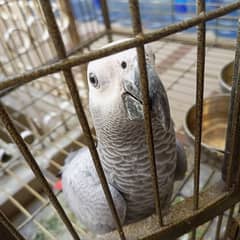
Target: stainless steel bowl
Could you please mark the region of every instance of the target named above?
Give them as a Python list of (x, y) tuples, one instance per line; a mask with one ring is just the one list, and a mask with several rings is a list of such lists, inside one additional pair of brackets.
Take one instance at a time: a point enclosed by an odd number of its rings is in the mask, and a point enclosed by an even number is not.
[(234, 62), (231, 62), (224, 66), (224, 67), (221, 72), (221, 77), (220, 84), (221, 88), (224, 93), (229, 93), (231, 92), (232, 82), (232, 78)]
[[(225, 148), (225, 140), (227, 124), (228, 110), (230, 97), (226, 94), (222, 95), (218, 95), (204, 99), (203, 108), (202, 136), (202, 161), (207, 163), (218, 168), (221, 168), (224, 146)], [(194, 104), (188, 111), (185, 118), (184, 127), (185, 132), (189, 139), (191, 143), (194, 143), (196, 123), (195, 118), (196, 107)]]

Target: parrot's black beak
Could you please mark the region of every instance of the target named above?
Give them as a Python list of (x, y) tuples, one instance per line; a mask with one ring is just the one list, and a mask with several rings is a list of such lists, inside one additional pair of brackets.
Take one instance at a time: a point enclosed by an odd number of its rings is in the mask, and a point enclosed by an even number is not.
[[(167, 95), (163, 85), (160, 80), (154, 68), (149, 64), (147, 67), (148, 82), (149, 94), (149, 98), (150, 110), (153, 111), (158, 112), (162, 120), (162, 125), (164, 129), (168, 130), (170, 126), (171, 121), (169, 105)], [(127, 116), (129, 120), (144, 120), (143, 105), (143, 101), (141, 92), (140, 87), (140, 75), (137, 65), (131, 76), (127, 79), (123, 80), (123, 85), (124, 91), (122, 95), (123, 102)]]
[(122, 97), (123, 101), (127, 116), (129, 120), (140, 120), (144, 119), (143, 108), (142, 101), (136, 97), (130, 92), (129, 91), (125, 91), (122, 95)]
[[(140, 75), (138, 70), (135, 70), (130, 80), (128, 79), (123, 80), (123, 85), (124, 91), (122, 95), (123, 102), (126, 112), (127, 116), (129, 120), (143, 120), (144, 118), (143, 107), (143, 103), (142, 96), (140, 88)], [(152, 97), (150, 93), (149, 95), (150, 109), (152, 109)]]

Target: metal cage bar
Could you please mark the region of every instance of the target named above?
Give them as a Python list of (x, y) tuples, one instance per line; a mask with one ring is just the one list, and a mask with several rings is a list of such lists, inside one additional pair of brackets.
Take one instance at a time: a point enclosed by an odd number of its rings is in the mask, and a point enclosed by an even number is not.
[(36, 69), (23, 74), (7, 78), (4, 82), (0, 82), (0, 91), (11, 87), (18, 86), (22, 85), (45, 75), (55, 73), (68, 68), (73, 67), (86, 62), (97, 59), (131, 48), (135, 47), (141, 44), (149, 43), (170, 35), (187, 29), (202, 23), (224, 15), (240, 8), (240, 2), (236, 2), (224, 7), (222, 7), (216, 10), (200, 15), (188, 20), (175, 24), (170, 25), (159, 30), (147, 33), (143, 33), (141, 40), (134, 37), (125, 42), (118, 44), (114, 46), (110, 46), (102, 49), (95, 50), (85, 54), (76, 56), (72, 56), (62, 60), (58, 60), (55, 62), (45, 66), (42, 66)]
[[(147, 74), (145, 54), (144, 45), (142, 44), (137, 47), (138, 66), (140, 71), (141, 85), (141, 91), (143, 98), (144, 122), (145, 129), (146, 133), (146, 142), (148, 146), (148, 152), (151, 169), (152, 181), (153, 192), (154, 194), (156, 214), (157, 213), (160, 226), (163, 226), (163, 219), (161, 211), (161, 205), (160, 201), (158, 181), (156, 165), (154, 149), (153, 134), (151, 116), (149, 98), (148, 79)], [(130, 10), (132, 17), (132, 21), (133, 31), (137, 39), (142, 37), (142, 27), (139, 7), (138, 0), (130, 0)]]
[[(151, 120), (149, 111), (147, 75), (144, 48), (144, 44), (154, 41), (169, 35), (199, 24), (198, 38), (197, 79), (198, 84), (196, 98), (198, 108), (196, 120), (200, 122), (196, 136), (195, 149), (195, 189), (193, 198), (191, 200), (195, 211), (181, 221), (164, 226), (152, 235), (142, 239), (159, 239), (159, 237), (176, 237), (203, 223), (211, 218), (221, 214), (225, 209), (229, 208), (235, 203), (239, 201), (240, 197), (237, 192), (223, 193), (217, 196), (220, 197), (214, 201), (209, 205), (199, 208), (199, 188), (198, 190), (201, 138), (201, 119), (204, 76), (205, 52), (205, 21), (221, 16), (236, 9), (240, 8), (240, 2), (237, 2), (209, 13), (203, 13), (204, 9), (203, 1), (198, 0), (199, 10), (199, 16), (183, 22), (169, 26), (153, 32), (144, 34), (142, 31), (138, 4), (138, 0), (131, 0), (130, 4), (132, 12), (133, 26), (135, 37), (123, 43), (81, 55), (68, 57), (52, 11), (50, 1), (40, 0), (41, 4), (47, 23), (49, 31), (58, 55), (58, 58), (56, 62), (17, 76), (9, 78), (0, 84), (0, 92), (10, 87), (14, 87), (22, 85), (47, 74), (63, 71), (66, 82), (71, 93), (76, 112), (85, 135), (97, 171), (118, 229), (121, 239), (126, 239), (117, 214), (95, 146), (85, 114), (81, 103), (76, 84), (73, 77), (71, 67), (118, 52), (134, 47), (137, 47), (138, 58), (141, 71), (141, 81), (144, 104), (144, 108), (145, 124), (149, 149), (150, 158), (152, 165), (153, 184), (155, 191), (156, 207), (160, 224), (162, 224), (161, 210), (158, 192), (156, 167), (154, 167), (154, 148), (152, 139)], [(28, 148), (21, 137), (18, 133), (13, 123), (1, 103), (0, 106), (0, 116), (6, 128), (14, 140), (33, 171), (44, 187), (51, 201), (62, 219), (75, 239), (80, 239), (72, 226), (64, 211), (56, 198)], [(237, 129), (239, 120), (236, 116), (239, 109), (240, 90), (234, 96), (236, 100), (232, 110), (233, 118), (236, 123), (235, 129)], [(106, 1), (102, 0), (102, 7), (105, 3), (105, 14), (108, 19), (105, 23), (109, 36), (112, 32), (108, 15)], [(234, 72), (234, 86), (239, 89), (240, 80), (235, 77), (239, 73), (239, 69)], [(234, 145), (236, 150), (237, 142), (232, 146), (231, 153), (234, 157)], [(236, 132), (231, 129), (235, 136)], [(65, 150), (60, 151), (67, 154)], [(207, 210), (209, 215), (205, 216)], [(238, 66), (236, 62), (234, 67)], [(109, 41), (113, 40), (109, 37)]]
[[(92, 156), (93, 161), (101, 183), (107, 201), (117, 228), (121, 239), (124, 240), (125, 237), (118, 214), (116, 210), (107, 181), (99, 158), (94, 142), (93, 137), (92, 139), (90, 128), (88, 124), (86, 116), (83, 109), (78, 91), (71, 69), (64, 69), (63, 72), (67, 85), (71, 94), (75, 109), (86, 140), (88, 146)], [(62, 59), (66, 58), (66, 52), (64, 44), (62, 38), (52, 11), (50, 2), (45, 0), (39, 0), (47, 23), (49, 33), (52, 39), (56, 49), (59, 59)]]
[(8, 219), (0, 209), (0, 223), (2, 223), (4, 228), (10, 232), (15, 238), (17, 240), (25, 240), (25, 239), (17, 230)]
[(36, 177), (42, 185), (43, 188), (50, 200), (53, 205), (57, 211), (59, 215), (72, 235), (74, 239), (79, 240), (79, 238), (70, 221), (67, 217), (62, 207), (59, 202), (55, 196), (43, 174), (36, 161), (22, 138), (18, 132), (8, 114), (4, 108), (1, 102), (0, 103), (0, 117), (5, 127), (8, 131), (13, 140), (16, 144), (27, 162), (34, 173)]
[[(196, 112), (195, 116), (196, 122), (195, 136), (194, 149), (195, 152), (194, 157), (194, 190), (193, 205), (194, 203), (193, 209), (196, 210), (199, 208), (199, 195), (200, 173), (200, 168), (201, 150), (202, 128), (203, 103), (204, 87), (204, 81), (205, 59), (205, 55), (206, 33), (206, 29), (205, 22), (201, 22), (198, 27), (197, 38), (197, 60), (196, 83), (197, 81), (196, 88)], [(198, 15), (205, 13), (205, 1), (201, 0), (197, 0), (197, 9)], [(194, 229), (192, 233), (192, 239), (196, 239), (196, 229)]]
[[(206, 32), (205, 23), (201, 23), (199, 26), (198, 33), (197, 57), (197, 66), (196, 79), (197, 83), (196, 88), (196, 120), (195, 143), (194, 147), (195, 151), (194, 160), (194, 168), (195, 166), (194, 173), (194, 210), (197, 210), (199, 206), (199, 187), (200, 169), (201, 147), (201, 143), (202, 135), (201, 137), (202, 129), (202, 122), (203, 106), (204, 84), (205, 57), (205, 48)], [(198, 13), (199, 15), (205, 12), (205, 2), (202, 0), (198, 0), (197, 3), (198, 9)]]
[[(11, 194), (3, 189), (0, 188), (2, 192), (4, 192), (9, 199), (14, 205), (15, 206), (23, 213), (26, 217), (31, 218), (32, 216), (28, 210), (21, 204), (15, 199), (11, 196)], [(33, 220), (34, 225), (35, 225), (43, 232), (50, 238), (48, 239), (54, 240), (55, 240), (55, 239), (53, 235), (53, 234), (48, 231), (47, 230), (43, 225), (34, 219)]]
[(240, 62), (240, 23), (238, 29), (238, 34), (236, 46), (235, 59), (234, 63), (233, 82), (231, 94), (231, 99), (229, 105), (229, 111), (228, 122), (226, 142), (225, 150), (224, 161), (222, 172), (223, 174), (223, 178), (227, 183), (228, 187), (231, 188), (234, 182), (234, 177), (232, 173), (234, 173), (236, 179), (236, 174), (239, 168), (239, 159), (238, 161), (239, 156), (236, 155), (238, 149), (237, 142), (239, 146), (239, 142), (237, 132), (239, 132), (239, 124), (240, 102), (240, 79), (239, 75), (240, 67), (239, 68)]

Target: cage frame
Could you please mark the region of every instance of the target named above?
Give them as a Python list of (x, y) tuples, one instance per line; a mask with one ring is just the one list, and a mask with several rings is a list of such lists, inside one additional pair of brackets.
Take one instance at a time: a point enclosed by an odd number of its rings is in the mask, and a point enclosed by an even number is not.
[[(195, 233), (194, 228), (209, 220), (214, 217), (219, 216), (219, 222), (220, 222), (223, 211), (230, 208), (240, 201), (239, 184), (240, 175), (239, 160), (236, 156), (237, 151), (240, 147), (240, 142), (237, 138), (237, 135), (240, 130), (240, 119), (238, 118), (240, 111), (240, 80), (239, 75), (240, 37), (240, 26), (238, 29), (238, 34), (236, 50), (230, 108), (228, 119), (228, 129), (223, 170), (223, 177), (227, 182), (227, 186), (220, 190), (218, 186), (208, 189), (208, 191), (199, 193), (199, 180), (201, 148), (201, 135), (204, 75), (205, 51), (205, 38), (206, 31), (205, 26), (205, 22), (224, 15), (232, 11), (240, 8), (240, 2), (236, 2), (207, 13), (205, 13), (204, 1), (198, 0), (198, 16), (182, 22), (170, 25), (164, 28), (148, 33), (142, 31), (139, 8), (137, 0), (130, 0), (129, 5), (132, 18), (133, 36), (125, 42), (101, 49), (79, 55), (72, 55), (85, 46), (84, 44), (79, 45), (72, 53), (68, 55), (63, 42), (52, 11), (50, 1), (39, 0), (46, 20), (49, 33), (54, 43), (58, 58), (51, 63), (16, 76), (6, 78), (0, 85), (0, 93), (9, 91), (46, 75), (58, 72), (63, 72), (67, 85), (70, 90), (78, 119), (82, 128), (102, 185), (116, 224), (120, 239), (126, 239), (124, 232), (117, 215), (116, 211), (94, 143), (91, 133), (81, 102), (75, 81), (71, 71), (72, 67), (131, 48), (137, 47), (139, 66), (141, 70), (141, 81), (147, 142), (149, 147), (149, 154), (152, 165), (152, 174), (155, 196), (156, 210), (158, 217), (158, 222), (161, 226), (156, 232), (140, 239), (159, 239), (160, 237), (173, 238), (177, 237), (193, 229), (193, 239), (195, 239)], [(199, 26), (198, 33), (197, 69), (196, 106), (197, 104), (196, 118), (198, 122), (198, 128), (196, 132), (195, 145), (194, 196), (185, 201), (191, 201), (189, 212), (182, 216), (181, 221), (176, 222), (165, 225), (161, 215), (161, 210), (158, 192), (157, 180), (152, 137), (151, 120), (149, 113), (148, 93), (147, 88), (147, 78), (144, 53), (144, 44), (152, 42), (197, 25)], [(28, 147), (17, 131), (10, 117), (1, 102), (0, 105), (0, 118), (14, 141), (36, 176), (41, 182), (51, 202), (54, 206), (74, 239), (80, 239), (47, 182), (36, 162)], [(106, 0), (101, 0), (102, 11), (104, 19), (105, 31), (97, 37), (107, 36), (109, 41), (112, 41), (112, 36), (115, 32), (111, 27)], [(1, 222), (10, 232), (14, 233), (15, 239), (25, 239), (21, 237), (0, 210), (0, 218)], [(199, 199), (206, 203), (211, 199), (208, 205), (200, 207)]]

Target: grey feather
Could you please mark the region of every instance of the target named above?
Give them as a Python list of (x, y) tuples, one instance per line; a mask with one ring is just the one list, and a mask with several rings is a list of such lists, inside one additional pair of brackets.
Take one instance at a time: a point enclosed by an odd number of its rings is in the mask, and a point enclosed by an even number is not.
[[(71, 154), (71, 160), (67, 162), (63, 170), (62, 178), (63, 192), (64, 196), (70, 207), (83, 225), (87, 228), (94, 232), (101, 234), (111, 231), (115, 228), (115, 224), (105, 198), (103, 190), (101, 186), (89, 152), (88, 148), (84, 147), (84, 148)], [(109, 188), (111, 192), (115, 205), (120, 217), (121, 222), (123, 223), (125, 218), (126, 212), (126, 203), (121, 195), (114, 187), (109, 184)]]
[[(145, 136), (144, 120), (141, 114), (136, 114), (134, 120), (129, 118), (126, 109), (127, 105), (123, 103), (123, 94), (130, 94), (129, 98), (135, 99), (136, 105), (142, 102), (140, 93), (139, 78), (139, 74), (136, 63), (137, 57), (135, 48), (91, 62), (88, 67), (88, 73), (95, 77), (89, 84), (89, 105), (98, 141), (97, 150), (118, 212), (121, 220), (124, 224), (135, 222), (154, 213), (154, 201), (149, 159)], [(153, 66), (153, 58), (147, 49), (147, 64), (151, 104), (151, 111), (153, 132), (155, 153), (161, 204), (164, 214), (168, 209), (173, 189), (174, 182), (178, 176), (177, 171), (181, 170), (181, 177), (185, 169), (184, 154), (176, 141), (173, 123), (171, 119), (169, 106), (166, 92)], [(89, 153), (85, 148), (84, 152), (80, 152), (64, 167), (63, 176), (63, 191), (70, 206), (81, 222), (92, 231), (103, 233), (114, 229), (115, 225), (108, 207)], [(129, 83), (134, 85), (134, 92), (130, 92)], [(126, 61), (126, 67), (121, 68), (121, 61)], [(124, 89), (124, 81), (128, 82), (128, 90)], [(128, 111), (141, 111), (141, 109), (129, 108)]]
[(76, 151), (72, 152), (71, 151), (68, 155), (66, 159), (65, 157), (64, 164), (66, 165), (70, 163), (76, 156), (79, 152), (79, 150)]

